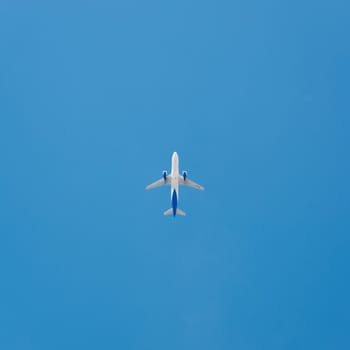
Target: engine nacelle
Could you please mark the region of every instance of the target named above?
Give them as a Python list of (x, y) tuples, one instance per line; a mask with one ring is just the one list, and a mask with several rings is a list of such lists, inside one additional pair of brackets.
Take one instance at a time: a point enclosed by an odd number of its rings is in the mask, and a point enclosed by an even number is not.
[(164, 181), (165, 181), (167, 177), (167, 171), (164, 170), (163, 172), (163, 176), (162, 174)]
[(183, 175), (184, 181), (186, 181), (187, 175), (187, 171), (183, 171)]

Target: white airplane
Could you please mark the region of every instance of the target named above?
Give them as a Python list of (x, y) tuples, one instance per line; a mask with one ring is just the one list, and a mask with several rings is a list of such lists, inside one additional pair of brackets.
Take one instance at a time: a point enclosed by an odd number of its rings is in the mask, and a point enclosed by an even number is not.
[(162, 178), (147, 186), (146, 190), (165, 185), (171, 185), (171, 199), (172, 207), (164, 212), (164, 215), (171, 215), (176, 216), (176, 214), (183, 216), (187, 214), (177, 207), (178, 203), (179, 193), (179, 185), (185, 185), (200, 190), (204, 190), (204, 187), (188, 179), (186, 171), (183, 171), (182, 175), (179, 174), (179, 158), (177, 152), (174, 152), (172, 156), (172, 169), (170, 174), (166, 174), (168, 173), (164, 169)]

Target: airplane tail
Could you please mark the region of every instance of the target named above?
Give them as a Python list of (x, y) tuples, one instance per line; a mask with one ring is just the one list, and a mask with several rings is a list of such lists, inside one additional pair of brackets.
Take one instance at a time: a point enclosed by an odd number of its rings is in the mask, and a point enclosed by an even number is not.
[[(176, 210), (176, 214), (181, 216), (185, 216), (186, 214), (185, 212), (178, 208)], [(173, 215), (173, 208), (171, 208), (167, 210), (164, 212), (164, 215)]]

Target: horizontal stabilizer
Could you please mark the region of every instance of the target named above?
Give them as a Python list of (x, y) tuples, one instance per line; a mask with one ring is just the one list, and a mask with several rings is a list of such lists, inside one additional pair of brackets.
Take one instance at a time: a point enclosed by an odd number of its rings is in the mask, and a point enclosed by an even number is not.
[[(176, 214), (181, 216), (185, 216), (186, 214), (185, 212), (178, 208), (176, 210)], [(164, 212), (164, 215), (173, 215), (173, 208), (171, 208), (167, 210)]]
[(186, 215), (186, 213), (180, 209), (177, 208), (176, 213), (177, 215), (184, 216)]
[(173, 213), (173, 208), (171, 208), (167, 210), (164, 212), (164, 215), (172, 215)]

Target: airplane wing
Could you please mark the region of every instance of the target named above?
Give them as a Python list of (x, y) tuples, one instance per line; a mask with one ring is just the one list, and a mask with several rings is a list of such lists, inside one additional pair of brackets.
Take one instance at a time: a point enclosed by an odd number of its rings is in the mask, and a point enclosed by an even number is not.
[(168, 175), (165, 180), (163, 177), (160, 179), (154, 182), (147, 186), (146, 185), (146, 190), (155, 188), (161, 186), (166, 185), (171, 183), (171, 175)]
[(179, 184), (187, 186), (192, 187), (199, 190), (205, 190), (203, 189), (205, 188), (200, 185), (191, 180), (186, 177), (186, 180), (184, 180), (183, 176), (180, 175), (179, 178)]

